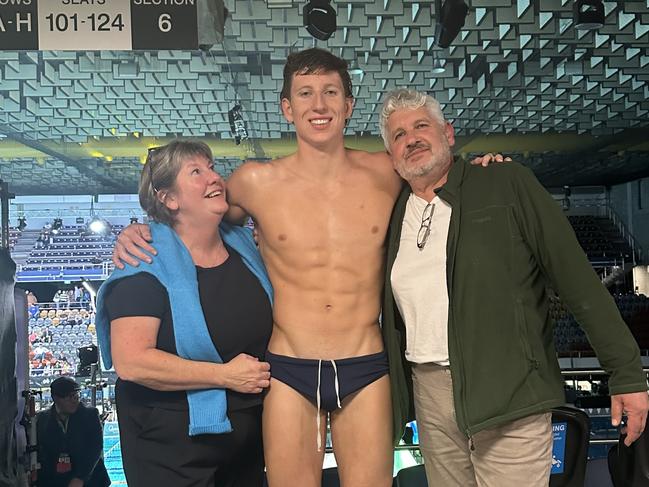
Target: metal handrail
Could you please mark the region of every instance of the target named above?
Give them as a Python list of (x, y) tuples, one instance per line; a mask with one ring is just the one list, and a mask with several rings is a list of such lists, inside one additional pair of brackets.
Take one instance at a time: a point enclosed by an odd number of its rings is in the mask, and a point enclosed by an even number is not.
[[(566, 370), (561, 370), (561, 374), (565, 376), (570, 376), (591, 375), (608, 375), (608, 373), (601, 369), (564, 369)], [(649, 368), (645, 367), (644, 366), (643, 371), (647, 374), (649, 374)]]
[[(105, 261), (100, 264), (80, 264), (81, 269), (68, 270), (64, 277), (69, 280), (82, 280), (83, 278), (104, 280), (108, 278), (114, 267), (111, 261)], [(42, 280), (57, 280), (57, 278), (63, 277), (63, 272), (66, 271), (66, 264), (18, 264), (16, 272), (20, 282), (24, 277), (21, 272), (37, 271), (35, 272), (51, 272), (46, 276), (42, 276)], [(93, 270), (100, 270), (102, 275), (90, 275), (85, 272)], [(24, 267), (29, 267), (29, 270), (25, 270)]]
[(588, 444), (595, 444), (593, 445), (604, 444), (615, 444), (619, 443), (619, 439), (590, 439)]
[[(644, 253), (643, 249), (638, 243), (635, 238), (631, 233), (621, 217), (612, 207), (607, 199), (603, 196), (577, 199), (572, 203), (571, 210), (582, 208), (596, 208), (596, 215), (608, 217), (614, 224), (622, 236), (626, 241), (632, 250), (633, 260), (633, 264), (636, 265), (638, 261), (642, 262)], [(556, 200), (560, 203), (561, 199)]]
[(632, 235), (627, 226), (615, 210), (607, 203), (605, 207), (607, 212), (607, 217), (611, 219), (627, 242), (632, 250), (633, 260), (633, 264), (636, 265), (638, 261), (642, 262), (643, 256), (643, 249), (636, 241), (635, 237)]

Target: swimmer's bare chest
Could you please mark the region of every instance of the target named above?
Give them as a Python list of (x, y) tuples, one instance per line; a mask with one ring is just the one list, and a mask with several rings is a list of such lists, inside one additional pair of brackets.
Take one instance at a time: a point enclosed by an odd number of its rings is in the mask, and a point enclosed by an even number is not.
[[(276, 330), (271, 344), (296, 342), (284, 348), (304, 350), (313, 346), (320, 350), (330, 347), (340, 349), (340, 342), (349, 343), (350, 354), (366, 348), (367, 353), (380, 350), (377, 322), (380, 309), (380, 295), (383, 281), (384, 249), (385, 236), (395, 196), (371, 184), (346, 186), (335, 192), (305, 192), (303, 187), (291, 192), (289, 187), (258, 215), (260, 249), (275, 290), (274, 318)], [(371, 338), (367, 344), (367, 329), (375, 329)], [(286, 354), (288, 350), (274, 350)]]

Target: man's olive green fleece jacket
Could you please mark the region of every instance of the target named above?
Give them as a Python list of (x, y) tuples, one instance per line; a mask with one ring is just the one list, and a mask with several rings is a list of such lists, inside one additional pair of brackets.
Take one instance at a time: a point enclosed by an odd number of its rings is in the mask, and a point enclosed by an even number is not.
[[(535, 178), (530, 170), (516, 163), (498, 164), (482, 168), (457, 159), (452, 165), (446, 182), (436, 193), (453, 207), (447, 241), (447, 282), (449, 298), (448, 344), (456, 417), (459, 428), (470, 436), (481, 430), (564, 404), (564, 389), (553, 341), (553, 322), (549, 313), (548, 287), (557, 293), (584, 330), (602, 366), (610, 375), (609, 386), (611, 395), (647, 390), (646, 377), (642, 370), (638, 346), (619, 313), (612, 297), (604, 287), (583, 252), (567, 219), (558, 205)], [(390, 276), (399, 246), (402, 222), (410, 189), (407, 184), (395, 204), (388, 234), (382, 329), (386, 349), (389, 357), (394, 416), (395, 442), (400, 438), (404, 425), (413, 415), (410, 368), (405, 359), (405, 327), (393, 297)]]

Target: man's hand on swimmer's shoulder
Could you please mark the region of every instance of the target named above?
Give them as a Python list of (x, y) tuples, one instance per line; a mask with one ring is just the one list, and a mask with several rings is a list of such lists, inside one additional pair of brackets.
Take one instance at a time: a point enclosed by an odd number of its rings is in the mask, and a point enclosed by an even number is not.
[(485, 154), (485, 155), (474, 158), (471, 162), (472, 165), (481, 165), (486, 168), (489, 165), (494, 162), (499, 163), (506, 162), (510, 162), (513, 160), (509, 157), (504, 157), (501, 153), (496, 154), (490, 153)]

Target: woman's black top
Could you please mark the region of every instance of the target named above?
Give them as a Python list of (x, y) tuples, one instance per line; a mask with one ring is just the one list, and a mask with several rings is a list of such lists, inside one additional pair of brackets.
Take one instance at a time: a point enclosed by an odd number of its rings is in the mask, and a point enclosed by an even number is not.
[[(209, 268), (196, 267), (201, 306), (209, 332), (215, 347), (224, 362), (228, 362), (242, 352), (263, 360), (271, 334), (272, 324), (272, 308), (267, 295), (258, 280), (245, 265), (236, 251), (226, 245), (229, 255), (226, 261), (217, 267)], [(134, 316), (150, 316), (161, 319), (156, 348), (177, 355), (170, 302), (166, 289), (153, 275), (143, 272), (119, 280), (111, 288), (105, 299), (107, 312), (110, 320)], [(119, 379), (116, 386), (117, 393), (124, 399), (131, 400), (141, 404), (172, 409), (188, 409), (186, 393), (182, 391), (159, 391), (131, 382)], [(262, 404), (262, 394), (246, 394), (227, 390), (228, 412)]]

